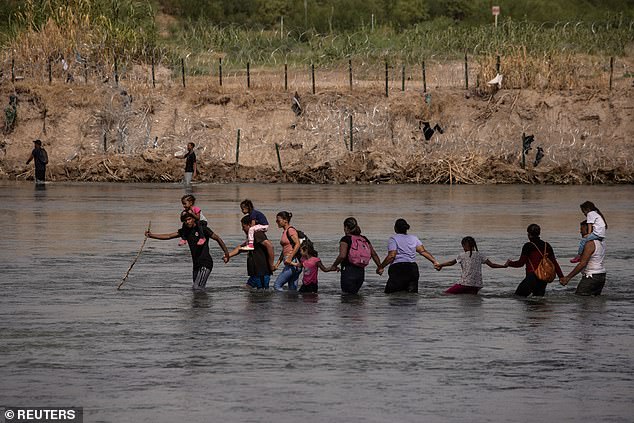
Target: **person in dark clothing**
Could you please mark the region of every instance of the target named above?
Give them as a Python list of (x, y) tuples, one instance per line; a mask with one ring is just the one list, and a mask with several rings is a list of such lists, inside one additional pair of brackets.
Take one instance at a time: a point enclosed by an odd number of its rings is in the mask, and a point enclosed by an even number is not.
[(208, 240), (212, 239), (217, 242), (224, 253), (223, 261), (228, 263), (229, 253), (222, 239), (207, 226), (204, 227), (206, 239), (203, 245), (197, 245), (200, 238), (196, 217), (189, 213), (184, 213), (181, 217), (181, 221), (186, 225), (176, 232), (164, 234), (156, 234), (149, 231), (145, 231), (145, 235), (149, 238), (161, 240), (167, 240), (184, 237), (187, 240), (191, 253), (193, 265), (193, 284), (192, 289), (196, 292), (204, 291), (209, 276), (213, 268), (213, 260), (210, 254)]
[(193, 142), (187, 143), (187, 152), (179, 158), (186, 159), (185, 168), (184, 181), (185, 185), (191, 185), (191, 180), (197, 176), (197, 162), (196, 155), (194, 151), (195, 145)]
[(35, 167), (35, 182), (36, 184), (45, 182), (46, 168), (48, 161), (48, 157), (46, 151), (42, 148), (42, 144), (41, 140), (37, 139), (33, 141), (34, 143), (34, 148), (30, 156), (26, 162), (27, 166), (31, 161), (34, 161)]
[(381, 265), (381, 261), (371, 243), (365, 236), (361, 235), (361, 230), (355, 218), (350, 217), (345, 219), (343, 224), (344, 230), (344, 236), (340, 239), (339, 248), (339, 254), (333, 263), (330, 269), (332, 271), (338, 270), (338, 267), (341, 263), (341, 280), (340, 278), (341, 289), (344, 294), (357, 294), (364, 282), (365, 276), (365, 266), (367, 262), (362, 266), (351, 263), (350, 257), (353, 244), (355, 244), (355, 248), (360, 245), (364, 248), (367, 248), (369, 256), (374, 262), (378, 269)]
[(564, 276), (562, 271), (557, 261), (552, 247), (547, 243), (540, 239), (541, 227), (536, 224), (530, 224), (527, 229), (527, 233), (529, 242), (525, 243), (522, 249), (521, 254), (519, 259), (515, 261), (508, 259), (505, 266), (519, 268), (526, 265), (526, 276), (516, 289), (515, 295), (527, 297), (531, 294), (535, 296), (544, 296), (547, 282), (538, 279), (535, 274), (535, 271), (539, 265), (545, 250), (549, 258), (553, 263), (560, 282)]
[[(264, 232), (259, 231), (254, 233), (254, 244), (252, 250), (246, 250), (242, 249), (242, 245), (239, 245), (228, 254), (228, 258), (236, 256), (242, 252), (247, 251), (247, 273), (249, 277), (246, 283), (246, 287), (252, 289), (268, 289), (271, 275), (274, 269), (274, 249), (273, 245)], [(247, 215), (241, 219), (242, 230), (247, 234), (252, 224), (251, 218)]]

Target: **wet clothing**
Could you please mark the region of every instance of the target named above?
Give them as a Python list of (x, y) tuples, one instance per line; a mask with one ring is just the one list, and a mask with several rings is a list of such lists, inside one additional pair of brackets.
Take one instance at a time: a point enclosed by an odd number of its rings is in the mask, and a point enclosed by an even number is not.
[(593, 240), (595, 250), (591, 256), (586, 266), (582, 271), (582, 277), (577, 287), (575, 294), (580, 295), (600, 295), (605, 284), (606, 280), (606, 270), (604, 265), (605, 249), (605, 242), (597, 240)]
[(35, 181), (45, 182), (46, 166), (48, 162), (48, 158), (46, 153), (44, 149), (40, 147), (37, 147), (32, 150), (32, 154), (35, 167)]
[[(526, 265), (526, 277), (518, 286), (515, 292), (516, 295), (526, 297), (532, 294), (535, 296), (544, 296), (547, 282), (539, 280), (535, 275), (535, 269), (539, 266), (546, 244), (543, 240), (539, 239), (525, 243), (522, 249), (521, 255), (519, 260), (509, 262), (509, 267), (519, 268)], [(553, 249), (549, 243), (546, 250), (549, 258), (555, 266), (556, 274), (562, 279), (563, 273), (557, 261)]]
[(388, 269), (388, 280), (385, 287), (384, 292), (389, 293), (404, 291), (411, 293), (418, 293), (419, 273), (419, 269), (417, 263), (413, 262), (401, 262), (399, 263), (392, 263)]
[(523, 297), (527, 297), (532, 294), (535, 296), (544, 296), (547, 284), (547, 282), (539, 280), (535, 275), (533, 271), (532, 273), (527, 274), (525, 278), (518, 286), (515, 291), (515, 295)]
[(315, 284), (303, 285), (299, 288), (298, 292), (303, 293), (317, 293), (318, 291), (318, 285), (317, 283), (313, 283)]
[(478, 286), (470, 286), (459, 284), (455, 284), (445, 291), (446, 294), (471, 294), (476, 295), (479, 291), (482, 288)]
[(192, 258), (194, 272), (202, 267), (209, 269), (213, 269), (213, 261), (209, 251), (209, 240), (213, 234), (213, 231), (208, 227), (203, 228), (206, 239), (204, 245), (196, 245), (201, 235), (199, 231), (198, 227), (190, 228), (185, 226), (178, 231), (181, 238), (187, 240), (190, 250)]
[(318, 277), (319, 263), (321, 263), (321, 259), (317, 257), (309, 257), (311, 258), (301, 260), (302, 266), (304, 270), (302, 282), (303, 285), (318, 284)]
[(604, 273), (602, 274), (595, 274), (591, 276), (582, 276), (581, 280), (578, 285), (576, 289), (575, 294), (585, 296), (592, 295), (596, 296), (600, 295), (605, 284), (606, 280), (606, 274)]
[(357, 294), (363, 284), (365, 276), (365, 269), (360, 267), (355, 266), (348, 263), (346, 266), (341, 269), (340, 283), (342, 292), (348, 294)]
[(211, 273), (212, 269), (213, 268), (201, 267), (198, 269), (193, 271), (193, 282), (192, 289), (195, 291), (204, 291), (206, 286), (207, 281)]
[(284, 284), (288, 286), (289, 291), (297, 291), (297, 282), (301, 273), (301, 269), (296, 266), (292, 265), (285, 265), (281, 273), (277, 277), (274, 284), (275, 291), (282, 291)]
[(460, 264), (462, 271), (460, 285), (467, 286), (482, 287), (482, 266), (488, 259), (486, 256), (478, 251), (472, 251), (470, 252), (461, 252), (456, 258), (456, 262)]
[[(351, 264), (348, 260), (349, 251), (352, 244), (352, 238), (349, 234), (340, 238), (340, 243), (345, 242), (348, 246), (348, 252), (345, 259), (341, 263), (341, 272), (340, 279), (341, 289), (343, 293), (354, 294), (358, 293), (359, 290), (363, 284), (365, 276), (365, 269)], [(370, 242), (364, 235), (359, 235), (364, 238), (370, 243)]]
[(259, 276), (250, 276), (246, 284), (253, 288), (258, 289), (268, 289), (269, 287), (270, 279), (270, 275), (263, 275)]
[(264, 232), (256, 232), (254, 239), (254, 250), (248, 251), (247, 264), (247, 272), (249, 276), (270, 276), (272, 273), (269, 266), (270, 261), (268, 255), (267, 249), (262, 243), (268, 240)]

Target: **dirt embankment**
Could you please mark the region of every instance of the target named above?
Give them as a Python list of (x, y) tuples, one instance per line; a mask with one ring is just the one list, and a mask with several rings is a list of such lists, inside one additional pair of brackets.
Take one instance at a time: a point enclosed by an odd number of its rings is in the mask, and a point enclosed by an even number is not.
[[(33, 179), (33, 168), (25, 165), (35, 138), (42, 139), (49, 155), (48, 180), (142, 182), (175, 181), (182, 179), (184, 163), (174, 155), (182, 153), (187, 142), (196, 142), (201, 181), (280, 181), (310, 183), (374, 182), (391, 183), (634, 183), (634, 87), (624, 88), (610, 92), (593, 90), (545, 92), (503, 89), (494, 93), (478, 93), (452, 88), (431, 88), (427, 97), (420, 90), (394, 91), (386, 98), (379, 82), (349, 89), (328, 89), (317, 93), (299, 92), (304, 113), (297, 118), (291, 110), (292, 93), (269, 87), (257, 87), (247, 92), (243, 87), (217, 87), (204, 78), (189, 81), (186, 89), (173, 84), (154, 88), (144, 85), (114, 87), (105, 83), (100, 85), (64, 84), (2, 83), (0, 96), (7, 105), (10, 94), (18, 95), (17, 124), (11, 133), (3, 135), (0, 145), (0, 179)], [(520, 163), (522, 133), (535, 135), (523, 169)], [(426, 141), (419, 126), (422, 120), (443, 128)], [(240, 133), (239, 165), (235, 166), (238, 129)], [(544, 156), (535, 166), (537, 146)], [(276, 144), (282, 167), (280, 172)], [(352, 152), (350, 145), (352, 117)]]

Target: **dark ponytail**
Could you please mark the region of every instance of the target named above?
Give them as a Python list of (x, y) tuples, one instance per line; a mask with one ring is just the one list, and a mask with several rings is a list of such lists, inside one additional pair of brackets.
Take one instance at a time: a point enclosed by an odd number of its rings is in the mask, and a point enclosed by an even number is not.
[(353, 217), (349, 217), (345, 219), (343, 224), (345, 229), (347, 229), (350, 234), (353, 235), (357, 235), (357, 236), (361, 235), (361, 229), (358, 225), (357, 220)]
[(593, 202), (589, 201), (586, 201), (580, 205), (581, 211), (587, 214), (587, 212), (594, 211), (598, 213), (604, 221), (607, 229), (608, 227), (607, 221), (601, 211), (595, 206)]
[(280, 211), (277, 215), (277, 217), (279, 217), (284, 220), (285, 220), (290, 223), (291, 220), (293, 215), (290, 212), (286, 211)]

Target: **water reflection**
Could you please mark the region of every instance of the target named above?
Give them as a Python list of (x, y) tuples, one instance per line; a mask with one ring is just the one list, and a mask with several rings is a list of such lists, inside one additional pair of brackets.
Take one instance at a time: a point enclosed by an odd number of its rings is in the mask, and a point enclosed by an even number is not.
[[(344, 217), (355, 215), (382, 257), (396, 217), (402, 214), (437, 258), (454, 258), (463, 235), (474, 235), (481, 250), (497, 261), (519, 256), (528, 223), (538, 222), (559, 255), (577, 250), (578, 199), (591, 198), (610, 220), (609, 280), (600, 298), (578, 298), (573, 294), (577, 279), (566, 289), (551, 283), (544, 298), (517, 299), (512, 293), (525, 274), (524, 269), (484, 270), (484, 288), (479, 295), (444, 296), (443, 291), (456, 282), (461, 269), (437, 273), (422, 259), (420, 294), (383, 294), (386, 277), (375, 276), (371, 268), (359, 295), (341, 295), (339, 273), (319, 274), (320, 294), (253, 292), (242, 289), (246, 279), (244, 258), (223, 264), (219, 248), (211, 247), (215, 264), (206, 293), (191, 293), (191, 258), (188, 250), (169, 242), (149, 240), (122, 292), (113, 287), (137, 253), (149, 219), (159, 233), (178, 229), (179, 200), (185, 190), (181, 184), (49, 184), (46, 190), (33, 190), (31, 184), (0, 182), (0, 230), (10, 235), (0, 239), (0, 287), (0, 332), (6, 334), (0, 357), (0, 395), (6, 403), (79, 403), (90, 409), (92, 421), (264, 421), (289, 422), (354, 421), (508, 421), (608, 421), (627, 421), (631, 415), (631, 332), (634, 319), (634, 267), (631, 249), (634, 187), (442, 186), (304, 186), (276, 184), (215, 185), (197, 184), (190, 188), (211, 224), (230, 247), (243, 241), (238, 202), (249, 197), (269, 218), (283, 208), (293, 213), (293, 223), (314, 239), (324, 263), (335, 261)], [(577, 402), (574, 395), (579, 392), (592, 392), (591, 401)], [(571, 365), (578, 356), (602, 358)], [(279, 254), (279, 231), (271, 238)], [(560, 258), (565, 273), (572, 266)], [(527, 406), (536, 397), (541, 407)], [(524, 406), (507, 411), (510, 403)]]

